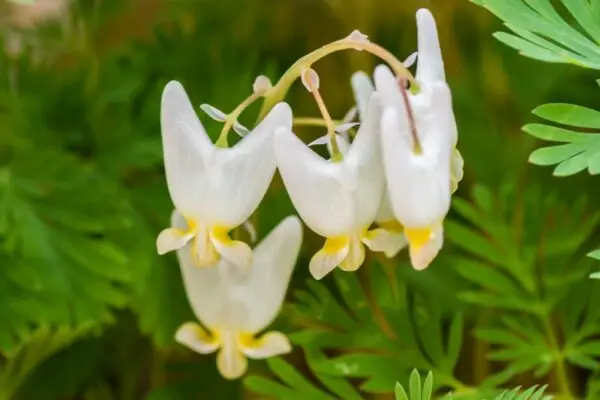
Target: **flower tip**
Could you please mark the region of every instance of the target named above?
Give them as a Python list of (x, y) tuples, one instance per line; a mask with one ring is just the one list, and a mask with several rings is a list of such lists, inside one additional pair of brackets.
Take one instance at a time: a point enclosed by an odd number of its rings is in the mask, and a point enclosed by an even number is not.
[(420, 20), (429, 19), (434, 19), (433, 15), (429, 9), (425, 8), (421, 8), (417, 10), (416, 15), (417, 19), (422, 19)]
[(179, 81), (175, 80), (170, 80), (165, 86), (163, 93), (167, 93), (167, 92), (183, 90), (184, 89), (182, 84)]
[(291, 129), (292, 124), (293, 114), (292, 110), (289, 104), (285, 102), (280, 102), (275, 105), (270, 112), (270, 114), (273, 113), (279, 114), (279, 120), (286, 122), (285, 126), (280, 127), (285, 130), (286, 128)]
[(303, 70), (301, 76), (301, 80), (306, 89), (310, 92), (318, 91), (320, 86), (320, 81), (319, 76), (315, 70), (311, 68), (306, 68), (308, 69)]
[(264, 94), (272, 88), (272, 84), (269, 78), (263, 75), (259, 75), (255, 80), (253, 84), (253, 92), (257, 95), (262, 95)]

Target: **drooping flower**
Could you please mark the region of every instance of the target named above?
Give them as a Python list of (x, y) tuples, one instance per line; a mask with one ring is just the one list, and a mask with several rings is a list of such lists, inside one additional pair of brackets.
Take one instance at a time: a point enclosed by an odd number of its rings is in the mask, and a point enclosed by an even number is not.
[[(375, 222), (379, 227), (374, 231), (379, 240), (372, 244), (372, 250), (377, 251), (383, 251), (386, 257), (391, 258), (395, 257), (399, 252), (407, 246), (407, 242), (403, 232), (403, 227), (397, 220), (392, 211), (386, 186), (384, 188), (382, 199), (375, 218)], [(374, 84), (369, 76), (364, 71), (359, 71), (354, 73), (351, 79), (351, 84), (358, 114), (361, 121), (365, 118), (369, 101), (375, 90)], [(413, 53), (404, 63), (407, 68), (410, 67), (416, 58), (416, 53)]]
[(175, 81), (168, 83), (163, 93), (161, 108), (161, 122), (165, 169), (169, 192), (176, 209), (183, 215), (187, 222), (186, 230), (173, 227), (163, 230), (157, 238), (157, 248), (160, 255), (181, 248), (190, 243), (186, 248), (192, 253), (192, 258), (198, 267), (209, 267), (214, 265), (223, 257), (239, 267), (248, 267), (252, 262), (252, 251), (246, 243), (230, 239), (229, 232), (245, 222), (255, 210), (264, 196), (276, 169), (276, 163), (272, 145), (274, 132), (281, 127), (290, 129), (292, 118), (291, 108), (285, 103), (278, 103), (258, 126), (231, 148), (216, 147), (211, 141), (199, 120), (182, 85)]
[(367, 113), (354, 139), (341, 160), (326, 160), (314, 152), (294, 135), (290, 129), (279, 129), (275, 137), (275, 152), (280, 173), (293, 203), (301, 218), (311, 230), (326, 238), (323, 248), (312, 257), (309, 267), (311, 274), (317, 279), (321, 279), (337, 266), (346, 271), (354, 271), (362, 265), (365, 257), (364, 243), (371, 248), (380, 248), (381, 237), (368, 229), (373, 222), (380, 203), (384, 185), (384, 178), (380, 159), (379, 124), (381, 108), (377, 97), (373, 96), (370, 101)]
[[(247, 358), (263, 359), (291, 352), (291, 345), (285, 334), (274, 331), (260, 334), (276, 317), (285, 296), (289, 282), (302, 243), (302, 228), (299, 219), (293, 215), (285, 219), (261, 242), (255, 247), (252, 267), (248, 270), (241, 270), (226, 260), (221, 260), (217, 268), (197, 268), (190, 252), (185, 248), (179, 249), (177, 253), (182, 272), (185, 289), (192, 308), (201, 325), (195, 322), (188, 322), (182, 325), (176, 333), (175, 337), (178, 342), (201, 354), (209, 354), (217, 351), (217, 368), (226, 379), (235, 379), (243, 375), (247, 368)], [(183, 230), (187, 228), (185, 220), (177, 213), (173, 213), (173, 226)]]
[(443, 61), (434, 18), (428, 10), (422, 9), (417, 12), (418, 38), (418, 58), (416, 78), (421, 90), (416, 94), (409, 93), (403, 82), (399, 82), (386, 66), (378, 66), (375, 71), (375, 83), (385, 108), (382, 119), (382, 156), (391, 205), (395, 216), (404, 227), (412, 263), (415, 269), (425, 269), (441, 249), (443, 242), (443, 221), (449, 209), (451, 195), (457, 183), (462, 177), (462, 159), (455, 149), (458, 137), (450, 90), (446, 82)]

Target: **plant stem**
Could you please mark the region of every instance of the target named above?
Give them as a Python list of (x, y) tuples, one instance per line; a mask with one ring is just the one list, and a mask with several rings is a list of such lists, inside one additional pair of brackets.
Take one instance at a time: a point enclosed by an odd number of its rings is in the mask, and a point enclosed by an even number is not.
[[(327, 124), (325, 120), (321, 118), (303, 117), (293, 118), (293, 125), (296, 126), (304, 126), (327, 127)], [(339, 121), (333, 120), (334, 125), (338, 125), (342, 123), (343, 122)]]
[(217, 147), (228, 148), (228, 143), (227, 136), (231, 128), (243, 111), (250, 105), (255, 101), (261, 97), (261, 94), (253, 93), (235, 108), (228, 116), (221, 131), (218, 139), (215, 144)]
[(564, 395), (565, 400), (570, 399), (575, 399), (575, 398), (571, 391), (570, 386), (566, 365), (564, 360), (564, 356), (559, 346), (550, 321), (547, 318), (542, 321), (548, 342), (549, 345), (555, 357), (555, 363), (554, 374), (558, 388), (558, 391), (561, 395), (561, 399)]
[(289, 89), (295, 80), (300, 77), (303, 71), (311, 67), (312, 64), (330, 54), (335, 52), (349, 49), (353, 49), (359, 51), (366, 51), (379, 57), (388, 63), (392, 69), (399, 78), (403, 78), (410, 82), (412, 90), (418, 90), (418, 84), (413, 76), (400, 60), (399, 60), (391, 53), (377, 44), (364, 40), (358, 40), (345, 38), (326, 45), (302, 57), (298, 60), (284, 73), (276, 84), (264, 95), (265, 99), (259, 114), (259, 121), (263, 118), (273, 106), (284, 99)]

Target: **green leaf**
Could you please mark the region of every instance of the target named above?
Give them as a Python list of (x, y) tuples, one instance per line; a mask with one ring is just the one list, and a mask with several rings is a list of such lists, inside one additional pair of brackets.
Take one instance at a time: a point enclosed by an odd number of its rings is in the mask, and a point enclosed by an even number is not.
[[(486, 8), (502, 20), (516, 35), (501, 33), (494, 34), (498, 39), (509, 46), (515, 48), (525, 56), (547, 62), (556, 62), (569, 63), (588, 68), (600, 69), (600, 56), (598, 56), (598, 45), (567, 23), (555, 9), (549, 0), (482, 0), (473, 2)], [(598, 25), (591, 15), (591, 8), (581, 0), (572, 0), (565, 3), (567, 9), (585, 30), (595, 39), (600, 32)]]
[[(538, 116), (553, 122), (576, 127), (585, 128), (600, 129), (600, 112), (595, 110), (576, 105), (560, 103), (552, 103), (543, 105), (533, 110), (533, 113)], [(586, 137), (584, 134), (572, 135), (579, 139)]]
[[(0, 255), (18, 271), (0, 278), (0, 286), (7, 288), (6, 297), (0, 295), (0, 315), (6, 310), (5, 321), (10, 321), (4, 335), (0, 334), (0, 351), (9, 352), (27, 333), (24, 323), (70, 326), (83, 326), (110, 319), (114, 309), (126, 306), (129, 298), (129, 288), (135, 269), (128, 265), (129, 259), (116, 242), (115, 235), (128, 229), (127, 205), (116, 187), (96, 171), (73, 157), (48, 149), (31, 152), (20, 152), (12, 161), (0, 182), (0, 215), (4, 246), (8, 254)], [(17, 301), (28, 293), (27, 300)], [(31, 314), (24, 316), (26, 310)]]
[(409, 398), (405, 390), (401, 384), (397, 382), (395, 386), (395, 396), (396, 400), (409, 400)]
[(411, 400), (420, 400), (421, 398), (421, 392), (422, 390), (420, 377), (419, 373), (416, 369), (414, 370), (413, 370), (410, 376), (409, 383), (409, 388)]
[(585, 140), (590, 138), (589, 134), (580, 133), (561, 128), (548, 125), (538, 124), (528, 124), (522, 128), (525, 132), (536, 138), (548, 141), (559, 142), (565, 142), (567, 143)]
[(421, 399), (424, 400), (429, 400), (432, 398), (433, 390), (433, 375), (432, 371), (429, 371), (425, 380), (423, 387), (423, 391)]
[(12, 398), (35, 370), (42, 362), (80, 338), (91, 333), (99, 328), (99, 325), (94, 324), (90, 324), (73, 329), (66, 327), (55, 329), (46, 326), (42, 326), (38, 328), (25, 338), (23, 338), (18, 347), (14, 349), (0, 368), (0, 398), (7, 399)]

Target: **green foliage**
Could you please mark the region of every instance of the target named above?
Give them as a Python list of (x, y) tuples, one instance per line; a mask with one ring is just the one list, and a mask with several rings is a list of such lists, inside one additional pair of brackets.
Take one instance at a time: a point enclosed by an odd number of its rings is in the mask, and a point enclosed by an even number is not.
[[(447, 227), (451, 240), (467, 254), (456, 259), (457, 271), (475, 284), (477, 288), (458, 294), (463, 300), (488, 309), (494, 316), (493, 309), (502, 310), (489, 325), (481, 328), (476, 332), (480, 338), (494, 346), (489, 358), (506, 363), (503, 371), (489, 378), (489, 384), (494, 385), (504, 382), (525, 371), (532, 371), (539, 377), (546, 375), (552, 368), (566, 360), (576, 365), (594, 370), (598, 367), (595, 356), (595, 337), (600, 331), (600, 315), (593, 310), (598, 300), (595, 284), (581, 280), (589, 273), (591, 263), (578, 257), (580, 247), (598, 225), (600, 214), (586, 211), (585, 201), (561, 207), (552, 196), (543, 197), (534, 187), (521, 196), (508, 186), (501, 186), (499, 195), (495, 196), (487, 189), (478, 186), (473, 190), (474, 205), (469, 204), (462, 200), (455, 201), (455, 209), (469, 224), (451, 222)], [(565, 338), (564, 343), (559, 342), (559, 338)]]
[[(329, 289), (321, 283), (307, 281), (308, 290), (296, 292), (296, 301), (290, 308), (291, 317), (304, 329), (290, 336), (292, 341), (301, 346), (311, 371), (320, 381), (321, 388), (317, 388), (282, 361), (270, 361), (269, 365), (281, 382), (262, 378), (250, 377), (245, 381), (249, 388), (261, 394), (286, 393), (287, 398), (311, 394), (320, 398), (361, 398), (345, 379), (361, 379), (360, 391), (364, 393), (388, 393), (395, 383), (408, 376), (414, 367), (432, 370), (438, 375), (437, 385), (461, 388), (462, 384), (452, 377), (461, 347), (463, 331), (463, 317), (459, 314), (452, 317), (445, 315), (435, 299), (419, 295), (402, 278), (394, 273), (388, 277), (380, 265), (374, 265), (369, 274), (370, 286), (364, 286), (356, 275), (338, 271), (334, 272), (335, 288)], [(375, 305), (368, 299), (375, 295)], [(338, 355), (331, 357), (324, 356), (333, 352)]]
[[(242, 398), (247, 390), (271, 399), (363, 399), (379, 393), (401, 399), (543, 399), (547, 385), (503, 391), (519, 384), (550, 383), (549, 392), (562, 399), (600, 399), (600, 317), (597, 281), (587, 279), (600, 253), (588, 251), (598, 232), (597, 195), (581, 174), (565, 189), (522, 172), (528, 140), (505, 135), (521, 114), (522, 105), (572, 93), (571, 102), (593, 101), (595, 93), (575, 68), (546, 70), (535, 63), (536, 77), (521, 71), (529, 64), (496, 53), (487, 40), (477, 41), (476, 20), (452, 2), (433, 10), (438, 20), (460, 129), (460, 147), (471, 144), (465, 154), (466, 176), (445, 227), (446, 245), (428, 271), (412, 272), (403, 254), (393, 261), (371, 255), (359, 273), (336, 272), (322, 282), (304, 279), (315, 238), (306, 235), (307, 253), (301, 257), (280, 330), (289, 335), (296, 350), (290, 356), (252, 362), (244, 385), (222, 379), (216, 370), (214, 356), (199, 356), (174, 343), (173, 334), (180, 323), (194, 318), (183, 291), (180, 273), (174, 256), (156, 256), (155, 236), (167, 225), (172, 206), (164, 182), (158, 118), (161, 87), (170, 79), (182, 80), (194, 104), (209, 103), (227, 112), (249, 94), (254, 76), (265, 73), (273, 78), (305, 52), (374, 19), (365, 30), (371, 37), (394, 43), (411, 37), (404, 32), (404, 2), (351, 2), (333, 13), (317, 4), (225, 1), (217, 2), (150, 2), (107, 0), (100, 2), (75, 1), (70, 19), (22, 33), (27, 47), (19, 57), (0, 55), (0, 399), (147, 399)], [(473, 0), (501, 18), (512, 33), (497, 33), (496, 37), (525, 55), (543, 61), (600, 69), (600, 0)], [(533, 151), (530, 162), (554, 166), (557, 177), (600, 170), (599, 111), (568, 104), (546, 104), (533, 112), (548, 123), (526, 125), (524, 130), (535, 138), (559, 144)], [(345, 64), (371, 69), (347, 55), (323, 62), (324, 97), (336, 116), (351, 106)], [(277, 179), (254, 219), (260, 237), (294, 209)], [(304, 33), (293, 16), (311, 13), (319, 29)], [(310, 98), (301, 87), (289, 100), (302, 116), (310, 107), (294, 100)], [(507, 183), (481, 186), (482, 169), (488, 177), (505, 176)], [(199, 113), (211, 136), (218, 133), (218, 125)], [(248, 127), (255, 117), (251, 112), (240, 119)], [(480, 135), (490, 127), (499, 132), (493, 137)], [(2, 40), (11, 28), (2, 25)], [(399, 56), (408, 49), (390, 49)], [(587, 190), (587, 201), (576, 191)]]
[[(600, 173), (600, 141), (597, 133), (583, 133), (564, 128), (541, 124), (530, 124), (523, 127), (524, 131), (539, 139), (551, 142), (565, 143), (557, 145), (541, 148), (533, 152), (528, 160), (532, 163), (538, 165), (557, 165), (553, 172), (554, 176), (569, 176), (587, 169), (590, 174), (596, 175)], [(600, 112), (582, 107), (568, 104), (546, 104), (535, 109), (533, 113), (540, 117), (553, 122), (577, 128), (586, 128), (598, 130), (600, 126)]]
[(600, 42), (600, 25), (598, 21), (600, 17), (600, 2), (593, 0), (560, 0), (561, 4), (575, 20), (579, 26), (575, 26), (564, 19), (551, 0), (470, 0), (484, 7), (504, 21), (504, 25), (514, 33), (498, 32), (493, 35), (503, 43), (519, 51), (522, 55), (545, 62), (556, 63), (568, 63), (587, 68), (600, 69), (600, 56), (598, 51)]
[(24, 389), (23, 383), (28, 380), (37, 367), (56, 353), (70, 345), (77, 339), (85, 335), (89, 335), (93, 330), (97, 330), (98, 326), (90, 325), (85, 327), (81, 327), (75, 330), (67, 328), (52, 329), (47, 326), (43, 326), (30, 333), (20, 344), (18, 348), (13, 349), (12, 353), (8, 356), (0, 366), (0, 399), (12, 399), (15, 394), (20, 390)]
[(543, 386), (539, 387), (535, 385), (523, 391), (522, 392), (520, 387), (504, 392), (496, 397), (495, 400), (549, 400), (553, 397), (549, 396), (544, 396), (545, 391), (547, 386)]
[(432, 396), (433, 378), (433, 373), (430, 371), (421, 387), (421, 379), (417, 370), (413, 370), (410, 377), (409, 384), (409, 389), (410, 397), (407, 393), (404, 387), (400, 383), (396, 383), (395, 390), (395, 396), (396, 400), (431, 400)]
[[(403, 385), (396, 383), (395, 390), (395, 400), (432, 400), (433, 373), (429, 370), (422, 387), (421, 384), (421, 377), (416, 369), (410, 374), (409, 385), (409, 395)], [(515, 388), (511, 390), (507, 390), (495, 397), (495, 400), (550, 400), (552, 396), (544, 396), (547, 387), (546, 385), (539, 387), (535, 385), (523, 391), (520, 387)], [(449, 400), (453, 398), (452, 394), (448, 394), (443, 398)]]
[[(549, 0), (470, 0), (487, 9), (504, 21), (504, 25), (515, 33), (498, 32), (494, 36), (507, 45), (518, 50), (522, 55), (546, 62), (574, 64), (585, 68), (600, 69), (600, 0), (564, 0), (553, 2)], [(531, 153), (528, 161), (536, 165), (547, 166), (557, 165), (552, 175), (561, 177), (573, 175), (587, 169), (590, 174), (595, 175), (600, 174), (600, 142), (597, 137), (597, 131), (600, 127), (600, 112), (589, 108), (570, 104), (556, 103), (539, 106), (532, 113), (544, 119), (570, 128), (541, 124), (529, 124), (523, 127), (524, 131), (538, 139), (561, 144), (540, 148)], [(576, 22), (571, 24), (563, 10)], [(590, 278), (599, 278), (600, 274), (595, 273)], [(588, 256), (598, 258), (592, 251)]]

